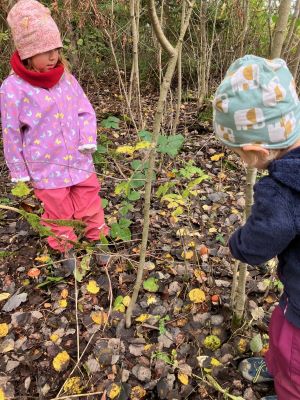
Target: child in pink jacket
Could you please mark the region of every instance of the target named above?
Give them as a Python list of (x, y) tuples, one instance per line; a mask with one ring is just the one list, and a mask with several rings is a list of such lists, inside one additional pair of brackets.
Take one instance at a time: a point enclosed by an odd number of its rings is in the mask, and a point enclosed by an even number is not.
[[(12, 182), (31, 182), (37, 197), (43, 202), (44, 210), (43, 219), (79, 219), (86, 223), (85, 236), (92, 241), (99, 241), (100, 234), (107, 235), (108, 229), (104, 220), (104, 214), (99, 195), (100, 186), (95, 171), (91, 154), (96, 150), (97, 130), (95, 113), (90, 103), (76, 79), (68, 72), (60, 52), (62, 45), (59, 31), (47, 8), (36, 0), (20, 0), (10, 11), (7, 19), (12, 32), (16, 50), (11, 59), (13, 73), (3, 82), (0, 91), (4, 154), (11, 176)], [(54, 249), (64, 253), (73, 247), (70, 241), (77, 241), (73, 228), (50, 225), (56, 236), (47, 238), (49, 245)]]

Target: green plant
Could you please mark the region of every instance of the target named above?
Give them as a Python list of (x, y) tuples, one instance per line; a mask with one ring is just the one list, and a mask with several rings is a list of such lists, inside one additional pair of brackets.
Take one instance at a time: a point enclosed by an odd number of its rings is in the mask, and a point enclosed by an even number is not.
[(132, 221), (128, 219), (124, 218), (122, 218), (117, 222), (112, 224), (110, 233), (111, 237), (116, 239), (120, 239), (124, 241), (130, 241), (131, 239), (131, 232), (129, 228), (129, 227), (132, 223)]

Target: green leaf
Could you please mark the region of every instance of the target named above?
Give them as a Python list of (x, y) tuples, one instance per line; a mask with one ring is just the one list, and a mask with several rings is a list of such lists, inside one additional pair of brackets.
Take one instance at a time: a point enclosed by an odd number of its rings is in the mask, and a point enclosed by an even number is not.
[(120, 194), (124, 193), (127, 197), (127, 195), (130, 189), (130, 182), (122, 182), (117, 185), (116, 184), (115, 190), (115, 194), (119, 195)]
[(151, 277), (149, 278), (143, 282), (143, 287), (146, 291), (153, 292), (157, 292), (159, 288), (158, 283), (157, 285), (158, 280), (157, 278)]
[(101, 204), (103, 209), (105, 209), (107, 207), (108, 203), (109, 203), (107, 199), (102, 198), (102, 203)]
[(136, 170), (141, 170), (143, 169), (143, 165), (142, 161), (138, 160), (134, 160), (131, 162), (131, 166), (133, 170), (138, 171)]
[(175, 184), (174, 182), (167, 182), (164, 184), (159, 186), (158, 190), (156, 192), (156, 196), (159, 197), (166, 195), (169, 190), (176, 185)]
[(145, 141), (152, 142), (152, 133), (148, 131), (144, 130), (143, 130), (139, 132), (138, 135), (141, 139)]
[(122, 304), (123, 302), (124, 297), (121, 295), (120, 295), (116, 297), (113, 304), (113, 308), (115, 308)]
[(132, 176), (130, 182), (130, 187), (133, 188), (139, 188), (144, 186), (145, 185), (146, 175), (141, 172), (135, 172)]
[(131, 232), (129, 228), (132, 222), (128, 219), (124, 218), (121, 218), (119, 222), (111, 225), (111, 229), (110, 234), (112, 238), (115, 238), (120, 239), (124, 241), (128, 241), (131, 240)]
[(263, 347), (262, 339), (260, 334), (256, 334), (251, 340), (250, 343), (250, 347), (251, 351), (256, 353), (261, 351)]
[(88, 254), (84, 256), (81, 261), (80, 264), (77, 261), (77, 267), (74, 271), (74, 275), (75, 279), (79, 282), (83, 282), (82, 281), (84, 277), (90, 269), (91, 255), (92, 254)]
[(83, 44), (83, 39), (81, 38), (77, 40), (77, 44), (78, 46), (82, 46)]
[(120, 119), (116, 117), (112, 116), (109, 116), (109, 117), (105, 119), (101, 122), (101, 126), (108, 129), (112, 128), (113, 129), (119, 129), (119, 125)]
[(15, 186), (11, 191), (13, 195), (19, 197), (23, 197), (27, 196), (30, 192), (30, 190), (26, 183), (24, 182), (18, 182)]
[(122, 206), (119, 210), (119, 213), (123, 216), (125, 216), (128, 212), (133, 210), (134, 207), (129, 202), (125, 201), (121, 203), (121, 207)]
[(176, 156), (178, 153), (183, 144), (184, 140), (184, 139), (183, 135), (179, 134), (177, 135), (166, 136), (164, 135), (160, 136), (158, 140), (158, 146), (157, 151), (162, 153), (167, 154), (172, 157)]
[(139, 192), (135, 191), (131, 191), (128, 196), (128, 199), (131, 201), (135, 201), (139, 200), (141, 196)]
[(101, 154), (105, 154), (108, 153), (108, 149), (107, 146), (99, 145), (97, 147), (97, 152)]

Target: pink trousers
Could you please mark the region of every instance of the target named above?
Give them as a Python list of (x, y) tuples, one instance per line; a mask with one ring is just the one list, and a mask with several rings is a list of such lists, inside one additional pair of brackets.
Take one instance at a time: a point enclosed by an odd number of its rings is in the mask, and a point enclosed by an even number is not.
[[(95, 173), (86, 180), (78, 184), (68, 187), (56, 189), (35, 189), (35, 194), (38, 199), (43, 202), (44, 208), (44, 213), (42, 218), (47, 219), (61, 219), (72, 220), (74, 219), (81, 220), (86, 223), (85, 237), (92, 241), (99, 240), (101, 234), (108, 235), (108, 228), (105, 223), (104, 218), (104, 213), (99, 195), (100, 185)], [(45, 225), (50, 226), (52, 231), (57, 237), (47, 237), (48, 244), (54, 249), (63, 252), (73, 247), (66, 239), (76, 242), (77, 237), (72, 227), (59, 226), (45, 223)]]
[(266, 355), (266, 361), (268, 369), (273, 376), (274, 377), (275, 389), (279, 400), (300, 400), (300, 329), (296, 327), (287, 321), (284, 316), (284, 313), (281, 307), (277, 306), (273, 312), (270, 323), (269, 331), (270, 341), (270, 345), (269, 350)]

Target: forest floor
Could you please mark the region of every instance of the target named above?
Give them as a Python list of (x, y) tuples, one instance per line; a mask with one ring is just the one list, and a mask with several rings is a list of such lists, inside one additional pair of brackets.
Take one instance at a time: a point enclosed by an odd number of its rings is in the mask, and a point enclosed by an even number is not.
[[(172, 182), (168, 192), (181, 196), (185, 188), (190, 191), (184, 201), (179, 196), (175, 205), (159, 196), (153, 196), (147, 262), (143, 280), (155, 285), (141, 289), (133, 315), (132, 326), (126, 330), (124, 313), (135, 282), (142, 230), (143, 212), (142, 198), (136, 201), (125, 216), (131, 220), (131, 240), (124, 241), (116, 239), (110, 250), (110, 260), (106, 267), (93, 266), (79, 283), (71, 276), (65, 276), (61, 270), (57, 254), (51, 252), (41, 237), (16, 212), (0, 210), (0, 399), (133, 399), (220, 399), (224, 398), (254, 400), (275, 392), (271, 384), (251, 384), (242, 378), (237, 368), (239, 361), (251, 355), (261, 354), (266, 350), (268, 320), (279, 295), (272, 263), (264, 268), (250, 268), (247, 280), (247, 311), (243, 326), (232, 334), (230, 300), (234, 262), (230, 256), (226, 243), (231, 233), (241, 224), (244, 206), (244, 168), (235, 155), (227, 153), (215, 139), (210, 124), (198, 118), (196, 104), (188, 102), (183, 104), (178, 131), (186, 139), (177, 157), (159, 156), (153, 193), (166, 182)], [(101, 136), (105, 135), (109, 151), (97, 167), (102, 184), (101, 196), (107, 200), (105, 211), (109, 226), (119, 217), (122, 196), (115, 193), (116, 183), (131, 174), (130, 163), (136, 157), (141, 157), (142, 151), (129, 156), (115, 153), (116, 148), (136, 142), (137, 135), (122, 116), (120, 98), (108, 90), (99, 95), (92, 95), (99, 122), (113, 114), (121, 120), (117, 129), (100, 128)], [(8, 172), (1, 154), (0, 203), (40, 214), (41, 208), (32, 192), (25, 198), (20, 199), (12, 195)], [(151, 122), (155, 105), (150, 96), (142, 102), (144, 114)], [(199, 169), (193, 170), (191, 166), (199, 168), (208, 176), (191, 189), (188, 184), (199, 175)], [(183, 213), (177, 217), (171, 214), (177, 206), (182, 206)], [(33, 267), (38, 268), (39, 276), (33, 278), (28, 275)], [(78, 260), (83, 260), (85, 252), (82, 248), (77, 248)]]

